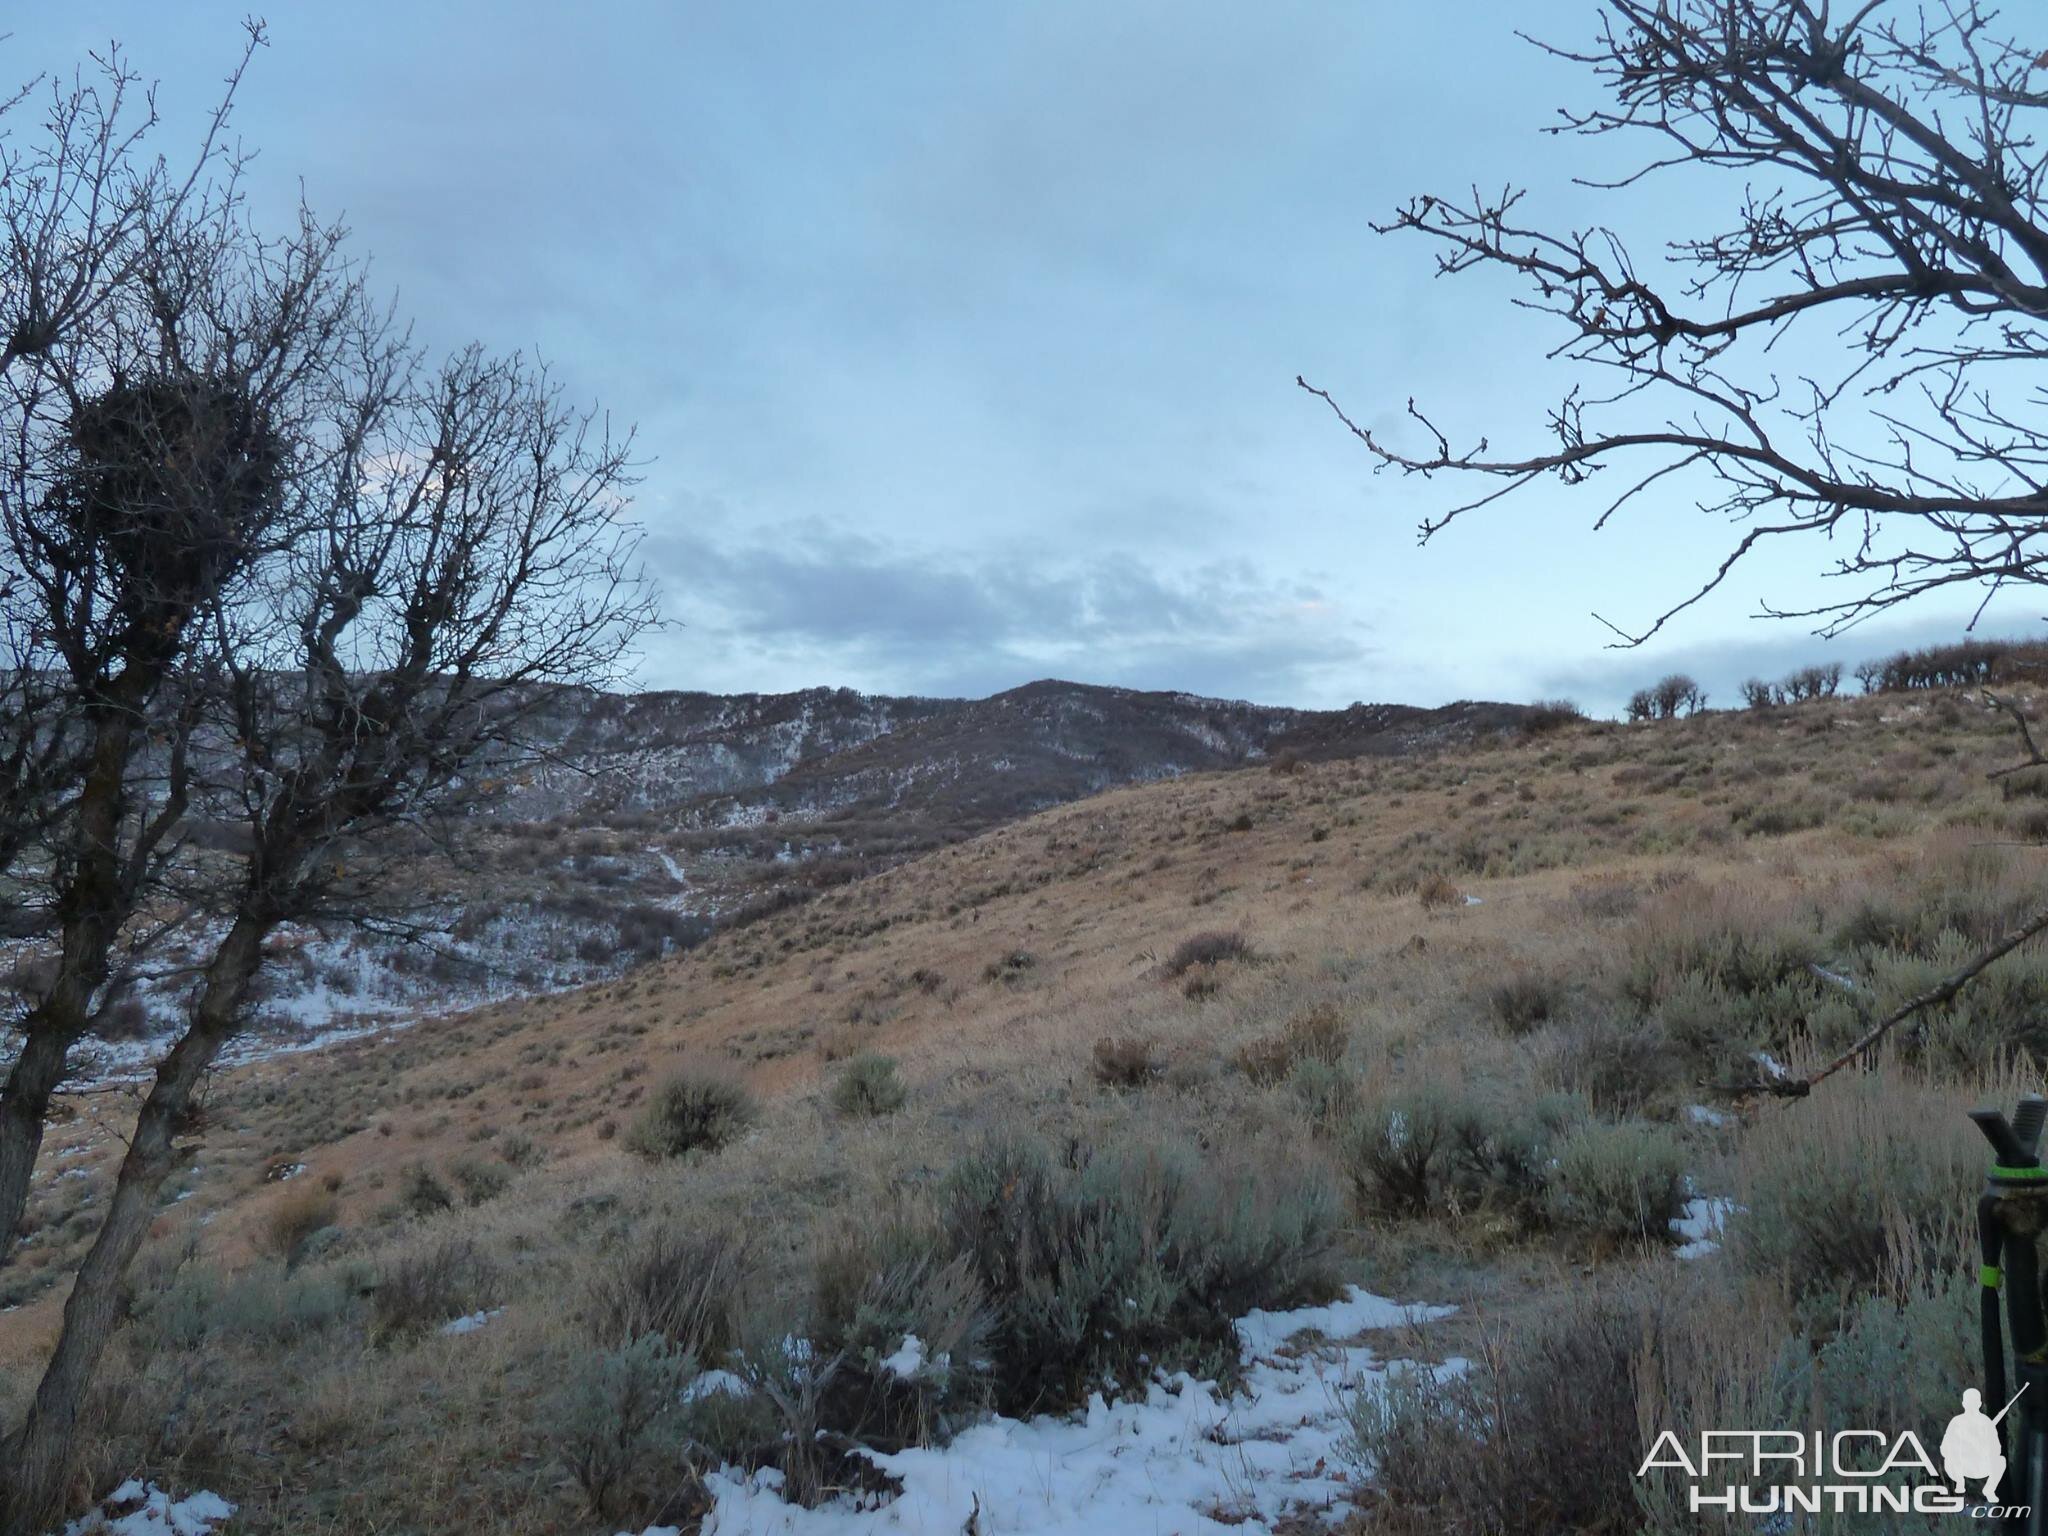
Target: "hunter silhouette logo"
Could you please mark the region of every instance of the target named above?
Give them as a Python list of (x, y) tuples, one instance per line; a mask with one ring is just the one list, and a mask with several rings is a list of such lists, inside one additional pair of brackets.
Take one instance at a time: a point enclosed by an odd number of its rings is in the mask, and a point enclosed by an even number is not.
[(1950, 1420), (1940, 1445), (1944, 1469), (1959, 1495), (1964, 1494), (1966, 1482), (1982, 1480), (1984, 1501), (1995, 1504), (1998, 1484), (2007, 1466), (1996, 1427), (2026, 1389), (2025, 1384), (1995, 1417), (1986, 1417), (1981, 1409), (1981, 1395), (1976, 1388), (1965, 1389), (1961, 1399), (1963, 1411)]
[[(1961, 1411), (1949, 1419), (1939, 1444), (1940, 1468), (1913, 1430), (1895, 1433), (1873, 1429), (1807, 1430), (1704, 1430), (1690, 1447), (1671, 1429), (1661, 1432), (1637, 1472), (1638, 1479), (1661, 1473), (1668, 1486), (1672, 1473), (1684, 1478), (1686, 1507), (1694, 1514), (1869, 1514), (1965, 1515), (1978, 1519), (2026, 1519), (2027, 1507), (1998, 1505), (1999, 1487), (2009, 1468), (1999, 1426), (2027, 1390), (2025, 1384), (1994, 1416), (1984, 1413), (1982, 1392), (1973, 1387), (1960, 1393)], [(1971, 1497), (1971, 1485), (1981, 1488), (1981, 1497)]]

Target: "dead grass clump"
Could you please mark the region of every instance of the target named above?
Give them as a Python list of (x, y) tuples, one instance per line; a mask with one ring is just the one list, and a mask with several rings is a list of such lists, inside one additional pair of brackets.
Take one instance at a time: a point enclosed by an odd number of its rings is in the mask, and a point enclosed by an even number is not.
[(1407, 1536), (1451, 1530), (1483, 1532), (1491, 1536), (1548, 1536), (1560, 1530), (1623, 1531), (1641, 1527), (1634, 1474), (1638, 1463), (1638, 1357), (1659, 1335), (1670, 1310), (1648, 1286), (1624, 1294), (1573, 1291), (1561, 1305), (1517, 1328), (1511, 1338), (1498, 1324), (1483, 1332), (1474, 1369), (1448, 1376), (1420, 1370), (1391, 1379), (1385, 1392), (1359, 1392), (1352, 1401), (1353, 1454), (1378, 1495), (1373, 1525)]
[(1496, 1020), (1511, 1034), (1525, 1034), (1548, 1021), (1559, 1007), (1562, 989), (1555, 978), (1525, 968), (1515, 972), (1490, 987), (1487, 996), (1488, 1006)]
[(1096, 1041), (1093, 1051), (1093, 1072), (1097, 1082), (1111, 1088), (1135, 1089), (1147, 1086), (1163, 1075), (1164, 1065), (1156, 1053), (1155, 1043), (1147, 1036), (1105, 1036)]
[(1213, 967), (1224, 963), (1250, 960), (1254, 955), (1253, 947), (1242, 932), (1234, 930), (1210, 930), (1195, 934), (1181, 941), (1163, 963), (1162, 970), (1167, 979), (1178, 978), (1198, 966)]
[(1331, 1003), (1318, 1003), (1294, 1015), (1278, 1032), (1240, 1048), (1235, 1058), (1237, 1067), (1254, 1082), (1266, 1086), (1285, 1080), (1300, 1061), (1316, 1061), (1334, 1069), (1343, 1062), (1348, 1044), (1348, 1032), (1341, 1011)]
[(585, 1314), (594, 1340), (603, 1347), (619, 1348), (652, 1333), (703, 1360), (709, 1360), (734, 1342), (740, 1306), (752, 1281), (753, 1266), (747, 1244), (734, 1233), (718, 1228), (689, 1229), (664, 1221), (632, 1233), (618, 1250), (600, 1259), (585, 1285)]
[(296, 1262), (307, 1240), (316, 1232), (333, 1224), (339, 1204), (334, 1193), (308, 1180), (294, 1180), (271, 1205), (253, 1238), (257, 1250), (290, 1266)]
[(371, 1299), (371, 1334), (374, 1339), (387, 1339), (420, 1332), (492, 1304), (497, 1292), (497, 1267), (471, 1236), (452, 1234), (408, 1248), (379, 1266)]
[(654, 1162), (696, 1152), (714, 1153), (744, 1133), (759, 1115), (756, 1100), (743, 1084), (723, 1074), (695, 1068), (674, 1075), (657, 1088), (626, 1134), (626, 1146), (637, 1154)]
[(1673, 1098), (1686, 1079), (1686, 1061), (1655, 1023), (1630, 1024), (1610, 1016), (1598, 1015), (1575, 1021), (1559, 1035), (1550, 1062), (1551, 1075), (1558, 1089), (1583, 1097), (1596, 1111), (1616, 1117), (1636, 1116)]

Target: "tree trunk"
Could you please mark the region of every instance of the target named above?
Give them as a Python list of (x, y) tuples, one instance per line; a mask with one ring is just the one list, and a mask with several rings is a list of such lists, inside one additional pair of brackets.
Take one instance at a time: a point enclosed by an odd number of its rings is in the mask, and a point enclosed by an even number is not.
[(234, 1031), (249, 984), (261, 963), (261, 945), (272, 924), (245, 912), (239, 916), (213, 957), (190, 1027), (165, 1059), (143, 1105), (104, 1222), (79, 1271), (66, 1304), (57, 1343), (21, 1429), (0, 1448), (0, 1536), (37, 1536), (60, 1525), (78, 1418), (99, 1365), (126, 1308), (126, 1273), (148, 1234), (157, 1210), (158, 1192), (175, 1159), (173, 1139), (189, 1113), (195, 1089)]
[(69, 1050), (92, 1020), (95, 995), (108, 978), (110, 952), (131, 909), (133, 894), (122, 881), (121, 828), (130, 800), (126, 776), (141, 700), (148, 698), (149, 677), (138, 674), (94, 706), (93, 749), (79, 795), (69, 850), (73, 870), (57, 897), (60, 938), (57, 972), (47, 993), (23, 1021), (23, 1053), (0, 1089), (0, 1268), (11, 1261), (41, 1143), (49, 1102), (63, 1075)]
[(70, 1041), (54, 1029), (31, 1031), (0, 1095), (0, 1270), (13, 1261), (16, 1238), (26, 1206), (50, 1100), (64, 1073)]

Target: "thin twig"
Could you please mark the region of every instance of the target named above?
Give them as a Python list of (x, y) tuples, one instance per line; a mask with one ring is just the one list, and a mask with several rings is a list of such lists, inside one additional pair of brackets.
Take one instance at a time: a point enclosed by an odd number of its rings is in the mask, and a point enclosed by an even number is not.
[(1760, 1085), (1765, 1091), (1779, 1097), (1805, 1097), (1819, 1083), (1872, 1050), (1895, 1026), (1923, 1011), (1950, 1001), (1971, 981), (2000, 958), (2048, 928), (2048, 908), (2043, 908), (1957, 971), (1929, 989), (1915, 996), (1868, 1030), (1848, 1048), (1817, 1071), (1801, 1078), (1789, 1078)]

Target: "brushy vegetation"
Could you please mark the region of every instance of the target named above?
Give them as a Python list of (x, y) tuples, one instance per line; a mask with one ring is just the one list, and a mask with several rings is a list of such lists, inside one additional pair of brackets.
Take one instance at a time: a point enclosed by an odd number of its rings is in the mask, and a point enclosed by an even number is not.
[(1127, 1089), (1141, 1088), (1153, 1082), (1163, 1074), (1165, 1066), (1152, 1039), (1142, 1036), (1105, 1036), (1096, 1042), (1092, 1052), (1093, 1072), (1096, 1081), (1107, 1087)]
[(669, 1223), (659, 1223), (630, 1232), (588, 1281), (584, 1312), (594, 1342), (606, 1348), (622, 1348), (648, 1336), (658, 1336), (695, 1359), (710, 1359), (733, 1344), (752, 1267), (747, 1244), (721, 1227), (691, 1230)]
[(1254, 1082), (1263, 1085), (1284, 1081), (1304, 1062), (1334, 1070), (1344, 1062), (1350, 1034), (1341, 1010), (1325, 1002), (1296, 1012), (1280, 1030), (1240, 1048), (1235, 1059), (1240, 1070)]
[(1162, 964), (1163, 974), (1169, 978), (1179, 978), (1198, 966), (1210, 967), (1253, 958), (1254, 950), (1245, 935), (1237, 931), (1205, 931), (1190, 936), (1179, 943)]
[(657, 1161), (696, 1152), (716, 1152), (743, 1134), (758, 1117), (758, 1105), (751, 1093), (737, 1079), (709, 1071), (684, 1071), (661, 1082), (626, 1134), (626, 1146), (640, 1156)]
[[(892, 887), (884, 877), (722, 936), (687, 961), (687, 985), (620, 983), (517, 1017), (456, 1021), (223, 1090), (218, 1119), (252, 1133), (205, 1154), (251, 1203), (209, 1232), (247, 1238), (261, 1258), (219, 1257), (189, 1223), (223, 1188), (196, 1175), (139, 1287), (132, 1328), (163, 1356), (124, 1358), (104, 1401), (100, 1487), (147, 1468), (240, 1496), (257, 1535), (347, 1523), (296, 1490), (345, 1478), (425, 1530), (689, 1528), (715, 1465), (774, 1470), (794, 1498), (889, 1497), (855, 1447), (938, 1446), (989, 1412), (1066, 1411), (1175, 1367), (1231, 1378), (1235, 1315), (1325, 1297), (1340, 1280), (1409, 1300), (1483, 1299), (1430, 1336), (1374, 1341), (1385, 1355), (1469, 1356), (1470, 1374), (1359, 1398), (1360, 1453), (1376, 1463), (1372, 1529), (1689, 1531), (1673, 1490), (1631, 1478), (1642, 1424), (1936, 1422), (1974, 1366), (1963, 1232), (1984, 1157), (1962, 1111), (2040, 1084), (2048, 961), (2026, 949), (1804, 1102), (1749, 1092), (1779, 1068), (1802, 1072), (2032, 908), (2039, 865), (2013, 842), (2048, 805), (2019, 775), (1987, 782), (2010, 730), (1966, 695), (1882, 700), (1832, 697), (1633, 729), (1587, 721), (1477, 752), (1179, 783), (1056, 817)], [(0, 1302), (48, 1307), (102, 1181), (84, 1175), (39, 1183), (32, 1237), (0, 1280)], [(1667, 1224), (1689, 1194), (1727, 1201), (1720, 1251), (1680, 1262)], [(1162, 979), (1194, 926), (1237, 941)], [(482, 1333), (442, 1340), (442, 1325), (483, 1310)], [(684, 1051), (690, 1089), (678, 1095), (658, 1075)], [(913, 1097), (878, 1050), (918, 1064)]]
[(670, 1491), (687, 1465), (690, 1444), (684, 1395), (698, 1374), (694, 1359), (657, 1334), (648, 1334), (616, 1349), (601, 1351), (579, 1365), (547, 1405), (550, 1439), (556, 1453), (600, 1518), (615, 1519), (660, 1508), (674, 1501)]
[(908, 1091), (899, 1074), (896, 1059), (870, 1051), (859, 1051), (847, 1060), (832, 1090), (832, 1102), (841, 1114), (856, 1118), (879, 1118), (895, 1112), (905, 1103)]
[(1336, 1285), (1331, 1263), (1337, 1210), (1328, 1182), (1307, 1171), (1222, 1172), (1186, 1147), (1164, 1143), (1120, 1145), (1062, 1160), (1034, 1140), (995, 1139), (956, 1164), (943, 1182), (938, 1207), (944, 1252), (965, 1261), (993, 1310), (988, 1342), (996, 1406), (1013, 1414), (1080, 1404), (1106, 1380), (1139, 1386), (1160, 1368), (1230, 1375), (1237, 1364), (1233, 1320), (1254, 1306), (1280, 1307), (1325, 1297)]

